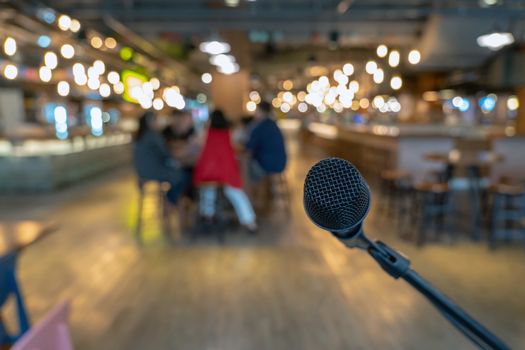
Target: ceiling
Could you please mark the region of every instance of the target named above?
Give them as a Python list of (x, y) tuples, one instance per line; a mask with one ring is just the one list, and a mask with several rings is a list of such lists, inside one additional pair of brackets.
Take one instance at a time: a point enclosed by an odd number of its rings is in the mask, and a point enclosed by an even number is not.
[[(511, 30), (519, 43), (523, 39), (525, 19), (525, 0), (493, 0), (497, 4), (487, 7), (481, 6), (482, 0), (260, 0), (253, 1), (238, 0), (238, 6), (228, 7), (225, 3), (231, 0), (47, 0), (45, 4), (102, 28), (107, 24), (107, 18), (112, 17), (149, 40), (167, 40), (183, 45), (185, 50), (195, 46), (201, 41), (218, 35), (229, 40), (231, 33), (242, 33), (242, 37), (236, 36), (232, 43), (233, 49), (243, 55), (247, 46), (251, 57), (247, 63), (275, 65), (284, 67), (306, 62), (313, 55), (329, 62), (347, 59), (356, 55), (365, 59), (372, 56), (377, 45), (382, 43), (399, 49), (402, 53), (414, 48), (421, 50), (422, 62), (415, 69), (437, 71), (476, 67), (487, 61), (493, 53), (476, 45), (476, 37), (496, 29)], [(191, 62), (201, 64), (203, 57), (189, 49)], [(347, 5), (347, 11), (337, 10)]]

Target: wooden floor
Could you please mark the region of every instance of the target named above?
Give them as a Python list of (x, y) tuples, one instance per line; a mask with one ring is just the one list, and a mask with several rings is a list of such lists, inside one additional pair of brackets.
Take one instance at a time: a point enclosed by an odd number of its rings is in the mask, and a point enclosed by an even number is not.
[[(473, 349), (471, 345), (461, 336), (418, 294), (402, 281), (396, 281), (385, 275), (365, 253), (345, 249), (331, 236), (313, 226), (302, 210), (302, 183), (307, 169), (324, 154), (290, 143), (292, 158), (287, 176), (293, 191), (292, 214), (288, 215), (278, 209), (270, 217), (260, 218), (261, 232), (255, 237), (231, 231), (223, 245), (218, 244), (214, 237), (200, 239), (195, 242), (179, 241), (173, 248), (165, 247), (154, 220), (156, 207), (149, 203), (146, 247), (140, 250), (134, 242), (131, 231), (137, 197), (131, 171), (124, 169), (52, 195), (0, 197), (0, 219), (15, 218), (52, 219), (61, 222), (61, 230), (26, 250), (20, 258), (19, 272), (29, 311), (35, 321), (60, 300), (71, 299), (73, 305), (71, 321), (74, 341), (77, 349), (228, 349)], [(525, 249), (521, 247), (505, 247), (490, 253), (484, 244), (461, 240), (453, 244), (433, 243), (421, 249), (398, 239), (390, 223), (373, 211), (366, 227), (369, 235), (385, 240), (411, 257), (414, 267), (503, 338), (515, 349), (525, 349)]]

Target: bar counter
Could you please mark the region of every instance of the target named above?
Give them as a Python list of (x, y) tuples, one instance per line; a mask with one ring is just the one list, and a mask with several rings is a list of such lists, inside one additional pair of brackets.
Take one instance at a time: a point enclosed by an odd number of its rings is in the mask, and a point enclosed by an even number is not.
[(302, 129), (303, 138), (312, 143), (325, 149), (332, 155), (345, 158), (355, 164), (368, 179), (377, 180), (382, 170), (389, 169), (396, 169), (410, 171), (416, 181), (424, 179), (431, 172), (442, 168), (442, 164), (425, 159), (425, 155), (431, 153), (447, 153), (454, 149), (476, 151), (492, 151), (503, 156), (503, 160), (490, 170), (490, 177), (495, 179), (501, 176), (506, 176), (510, 175), (525, 179), (525, 162), (522, 154), (525, 150), (525, 136), (514, 136), (514, 129), (510, 127), (445, 127), (441, 125), (404, 125), (400, 126), (382, 125), (370, 125), (340, 126), (318, 123), (311, 123)]
[(68, 140), (46, 139), (30, 139), (13, 141), (8, 139), (0, 139), (0, 193), (21, 192), (33, 192), (50, 191), (67, 185), (126, 163), (130, 161), (131, 155), (130, 143), (131, 139), (130, 135), (125, 133), (114, 133), (102, 136), (77, 136)]

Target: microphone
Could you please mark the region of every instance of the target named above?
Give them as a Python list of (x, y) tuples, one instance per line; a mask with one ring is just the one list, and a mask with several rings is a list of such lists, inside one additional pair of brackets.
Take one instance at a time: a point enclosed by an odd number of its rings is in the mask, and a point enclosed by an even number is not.
[(367, 251), (387, 273), (396, 279), (402, 278), (423, 295), (461, 332), (480, 348), (485, 349), (510, 349), (507, 345), (455, 304), (446, 296), (436, 289), (416, 272), (410, 268), (410, 260), (381, 241), (373, 241), (366, 237), (362, 228), (363, 222), (369, 211), (371, 202), (371, 191), (365, 180), (355, 166), (343, 159), (337, 158), (327, 158), (314, 165), (307, 174), (304, 185), (304, 208), (309, 218), (319, 227), (331, 233), (349, 248), (357, 248)]

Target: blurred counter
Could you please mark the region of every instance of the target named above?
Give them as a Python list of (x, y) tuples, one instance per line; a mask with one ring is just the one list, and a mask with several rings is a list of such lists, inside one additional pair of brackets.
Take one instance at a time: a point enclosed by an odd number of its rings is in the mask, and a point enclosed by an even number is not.
[(412, 173), (416, 181), (423, 179), (431, 173), (442, 168), (443, 164), (423, 159), (424, 155), (430, 153), (447, 153), (453, 149), (486, 151), (491, 150), (502, 155), (504, 159), (491, 174), (492, 177), (512, 175), (525, 178), (525, 162), (521, 161), (519, 151), (525, 151), (525, 137), (514, 136), (514, 129), (501, 127), (445, 127), (441, 125), (404, 125), (400, 126), (382, 125), (372, 125), (338, 126), (320, 123), (311, 123), (301, 132), (307, 141), (326, 149), (329, 154), (347, 159), (356, 165), (367, 178), (377, 180), (384, 169), (402, 169)]
[(67, 185), (129, 162), (131, 158), (131, 135), (123, 133), (117, 133), (97, 137), (91, 136), (77, 136), (65, 141), (54, 139), (40, 139), (16, 140), (0, 139), (0, 192), (4, 193), (21, 192), (49, 191)]

